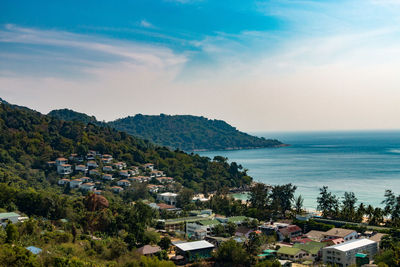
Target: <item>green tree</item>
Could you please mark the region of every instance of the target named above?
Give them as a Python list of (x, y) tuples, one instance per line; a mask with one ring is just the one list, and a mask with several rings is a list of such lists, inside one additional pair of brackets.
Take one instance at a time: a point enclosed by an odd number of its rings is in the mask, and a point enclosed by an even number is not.
[(355, 213), (356, 213), (355, 209), (355, 205), (357, 201), (357, 198), (356, 198), (354, 193), (352, 192), (345, 192), (344, 194), (344, 198), (342, 204), (341, 217), (346, 220), (353, 221), (355, 220)]
[(302, 196), (300, 195), (296, 198), (295, 199), (295, 210), (297, 214), (301, 214), (303, 210), (303, 204), (304, 200)]
[(188, 188), (183, 188), (178, 195), (177, 200), (177, 206), (181, 208), (186, 208), (187, 205), (191, 203), (194, 196), (194, 192), (193, 190)]
[(12, 242), (17, 240), (19, 236), (19, 234), (18, 229), (16, 225), (10, 222), (10, 223), (7, 224), (6, 229), (6, 234), (7, 234), (6, 238), (6, 242), (8, 243), (12, 243)]
[(324, 217), (336, 217), (339, 205), (339, 202), (336, 196), (329, 192), (327, 186), (323, 186), (320, 190), (320, 195), (317, 199), (317, 203), (318, 203), (317, 209), (321, 211)]
[(225, 266), (242, 267), (250, 265), (250, 258), (248, 254), (241, 244), (237, 243), (236, 241), (232, 239), (222, 243), (218, 248), (214, 256), (216, 262), (216, 266)]
[(165, 236), (166, 237), (161, 238), (160, 242), (158, 244), (161, 248), (162, 249), (168, 251), (170, 247), (171, 243), (171, 239), (169, 237)]

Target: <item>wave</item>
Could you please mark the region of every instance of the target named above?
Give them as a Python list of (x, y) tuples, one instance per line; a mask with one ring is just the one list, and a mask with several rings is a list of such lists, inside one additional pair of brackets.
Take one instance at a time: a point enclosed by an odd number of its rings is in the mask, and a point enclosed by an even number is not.
[(388, 152), (398, 154), (400, 154), (400, 149), (389, 149)]

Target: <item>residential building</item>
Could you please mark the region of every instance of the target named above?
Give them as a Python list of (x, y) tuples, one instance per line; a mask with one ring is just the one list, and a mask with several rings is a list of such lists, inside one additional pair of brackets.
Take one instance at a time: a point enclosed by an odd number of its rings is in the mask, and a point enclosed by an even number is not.
[(130, 177), (130, 173), (126, 170), (120, 170), (119, 173), (119, 175), (126, 178)]
[(297, 237), (302, 235), (302, 230), (299, 226), (295, 225), (289, 225), (289, 226), (282, 228), (280, 228), (277, 232), (279, 239), (279, 240), (283, 240), (286, 238), (293, 239), (291, 238)]
[(293, 245), (294, 248), (298, 248), (306, 252), (308, 254), (304, 257), (306, 257), (311, 260), (314, 261), (322, 257), (322, 249), (328, 245), (325, 243), (324, 243), (313, 241), (302, 244), (300, 243), (298, 243)]
[(84, 183), (92, 181), (91, 180), (91, 178), (87, 177), (82, 177), (80, 178), (79, 179)]
[(230, 217), (217, 217), (216, 219), (222, 223), (226, 223), (231, 222), (236, 224), (239, 225), (243, 224), (246, 221), (247, 217), (245, 216), (234, 216)]
[(172, 177), (159, 177), (155, 179), (162, 184), (172, 183), (174, 180)]
[(329, 230), (324, 234), (325, 239), (329, 239), (342, 238), (346, 241), (349, 241), (357, 238), (358, 236), (357, 232), (353, 230), (347, 229), (337, 228), (333, 228)]
[(188, 238), (192, 240), (204, 240), (207, 235), (207, 227), (196, 223), (187, 223), (186, 226), (186, 233)]
[(161, 248), (158, 246), (145, 245), (145, 246), (139, 248), (135, 251), (138, 253), (145, 256), (154, 256), (161, 251)]
[(116, 162), (118, 163), (114, 163), (113, 166), (116, 168), (114, 169), (121, 170), (127, 167), (126, 163), (124, 162)]
[(87, 162), (87, 167), (90, 168), (97, 168), (98, 166), (97, 162), (93, 160), (91, 160)]
[(95, 188), (95, 184), (93, 183), (83, 183), (85, 184), (81, 184), (80, 189), (87, 191), (93, 191)]
[(67, 164), (68, 162), (69, 161), (65, 158), (61, 157), (59, 158), (57, 158), (56, 161), (55, 160), (57, 166)]
[(323, 248), (322, 252), (323, 258), (323, 262), (326, 264), (330, 264), (334, 265), (335, 264), (340, 267), (345, 267), (356, 263), (356, 254), (361, 253), (366, 253), (371, 261), (378, 251), (378, 243), (374, 241), (367, 239), (353, 239), (353, 240), (343, 243), (336, 245)]
[(201, 241), (187, 242), (176, 244), (176, 255), (179, 255), (183, 256), (186, 262), (191, 262), (195, 260), (202, 259), (206, 259), (211, 258), (211, 253), (214, 248), (214, 245), (206, 241), (202, 240)]
[(324, 240), (325, 234), (326, 232), (314, 230), (312, 230), (305, 234), (308, 238), (309, 238), (315, 241), (319, 241), (318, 242), (322, 240), (323, 238)]
[(103, 168), (103, 171), (108, 172), (112, 172), (113, 171), (113, 167), (109, 165), (105, 165), (107, 166), (103, 166), (102, 170)]
[(15, 223), (19, 222), (21, 217), (22, 216), (17, 213), (13, 212), (6, 212), (4, 213), (0, 213), (0, 223), (2, 226), (6, 226), (7, 222), (8, 221), (9, 221), (14, 224)]
[(75, 180), (70, 180), (69, 186), (71, 187), (69, 188), (76, 188), (80, 187), (81, 183), (82, 185), (82, 180), (80, 179), (73, 179)]
[(102, 177), (102, 179), (110, 181), (114, 179), (113, 178), (112, 174), (103, 174)]
[(147, 163), (143, 165), (144, 170), (145, 169), (149, 169), (150, 171), (154, 171), (154, 164), (150, 163)]
[(174, 205), (175, 206), (177, 202), (177, 198), (178, 194), (169, 192), (165, 192), (157, 195), (157, 200), (159, 201), (163, 201), (168, 204), (170, 205)]
[(64, 185), (68, 183), (69, 183), (70, 180), (68, 179), (61, 179), (58, 181), (58, 185)]
[(282, 246), (277, 252), (277, 255), (279, 259), (283, 260), (287, 260), (298, 261), (302, 259), (306, 256), (307, 256), (307, 252), (306, 252), (299, 248)]
[(76, 165), (75, 167), (75, 171), (85, 172), (89, 170), (88, 169), (87, 166), (83, 165)]
[(117, 182), (117, 185), (120, 186), (130, 186), (131, 185), (129, 181), (127, 180), (121, 180)]
[(113, 186), (111, 189), (114, 191), (112, 192), (119, 193), (124, 190), (122, 187), (118, 186)]
[(57, 172), (62, 175), (67, 175), (72, 173), (72, 166), (69, 164), (61, 164), (63, 165), (58, 165), (57, 168)]
[(100, 173), (98, 169), (91, 169), (89, 172), (90, 175), (95, 176), (100, 176)]

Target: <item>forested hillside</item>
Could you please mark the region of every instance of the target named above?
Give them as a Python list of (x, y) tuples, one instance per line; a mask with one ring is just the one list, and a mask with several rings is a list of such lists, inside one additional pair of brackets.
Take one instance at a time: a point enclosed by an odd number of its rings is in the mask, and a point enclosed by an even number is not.
[[(276, 140), (261, 138), (239, 131), (236, 128), (221, 120), (213, 120), (203, 117), (187, 115), (174, 115), (174, 116), (162, 114), (158, 116), (138, 114), (132, 117), (131, 116), (106, 123), (110, 126), (118, 130), (126, 132), (134, 136), (137, 136), (157, 144), (173, 148), (181, 149), (186, 151), (240, 149), (270, 147), (278, 147), (283, 145), (280, 141)], [(91, 117), (85, 114), (66, 109), (50, 111), (49, 115), (65, 120), (72, 121), (80, 121), (85, 123), (92, 122), (100, 125), (104, 123), (95, 120), (95, 117)]]
[(137, 165), (149, 162), (154, 163), (157, 169), (164, 171), (167, 175), (173, 177), (178, 182), (187, 187), (199, 192), (207, 192), (216, 190), (221, 187), (226, 186), (232, 187), (250, 183), (251, 179), (236, 163), (228, 164), (224, 158), (218, 158), (214, 160), (196, 155), (190, 155), (182, 151), (177, 150), (173, 151), (165, 147), (158, 146), (151, 143), (116, 130), (110, 127), (102, 127), (91, 123), (87, 124), (79, 122), (63, 121), (51, 116), (44, 115), (28, 109), (6, 104), (0, 104), (0, 177), (23, 177), (28, 178), (34, 174), (37, 178), (46, 181), (42, 170), (46, 167), (46, 162), (60, 156), (64, 156), (74, 153), (85, 155), (90, 150), (95, 150), (101, 153), (110, 153), (117, 159), (125, 162), (130, 165)]

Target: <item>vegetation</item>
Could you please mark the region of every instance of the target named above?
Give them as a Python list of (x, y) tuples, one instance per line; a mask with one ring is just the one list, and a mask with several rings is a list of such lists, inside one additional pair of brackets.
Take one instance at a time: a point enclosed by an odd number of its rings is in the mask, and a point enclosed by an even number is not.
[[(283, 145), (278, 140), (274, 140), (256, 137), (239, 131), (235, 128), (223, 121), (219, 120), (212, 120), (202, 117), (186, 115), (177, 115), (173, 116), (162, 114), (158, 116), (154, 116), (138, 114), (132, 117), (131, 116), (106, 123), (110, 126), (116, 129), (147, 140), (160, 145), (187, 151), (204, 150), (219, 150), (249, 148), (274, 147)], [(91, 123), (104, 124), (95, 120), (95, 117), (91, 117), (85, 114), (66, 109), (50, 111), (49, 115), (68, 121), (80, 121), (86, 123)]]

